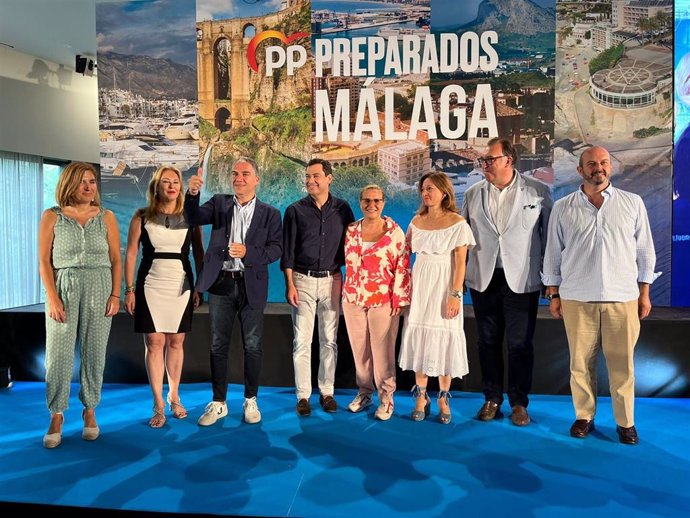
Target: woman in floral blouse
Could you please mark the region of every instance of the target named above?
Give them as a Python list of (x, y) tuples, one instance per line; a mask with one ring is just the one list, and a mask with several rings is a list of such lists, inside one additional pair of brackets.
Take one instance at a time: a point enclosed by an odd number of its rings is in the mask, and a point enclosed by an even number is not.
[(349, 225), (345, 240), (346, 277), (343, 287), (342, 306), (355, 363), (357, 384), (360, 391), (348, 407), (352, 412), (358, 412), (371, 405), (374, 388), (378, 388), (379, 406), (374, 416), (381, 420), (388, 420), (392, 415), (394, 407), (393, 398), (396, 386), (395, 343), (402, 308), (410, 303), (410, 255), (402, 229), (391, 219), (381, 215), (385, 204), (385, 194), (378, 185), (368, 185), (360, 192), (360, 207), (365, 217)]

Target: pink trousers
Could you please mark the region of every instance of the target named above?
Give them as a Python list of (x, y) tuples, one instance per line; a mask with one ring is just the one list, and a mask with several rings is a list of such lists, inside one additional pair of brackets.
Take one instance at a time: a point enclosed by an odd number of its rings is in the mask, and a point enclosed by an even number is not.
[(397, 336), (399, 322), (399, 316), (392, 317), (390, 305), (372, 308), (366, 308), (343, 301), (342, 306), (356, 369), (356, 381), (360, 392), (371, 394), (378, 389), (380, 403), (389, 401), (393, 397), (396, 387), (395, 341)]

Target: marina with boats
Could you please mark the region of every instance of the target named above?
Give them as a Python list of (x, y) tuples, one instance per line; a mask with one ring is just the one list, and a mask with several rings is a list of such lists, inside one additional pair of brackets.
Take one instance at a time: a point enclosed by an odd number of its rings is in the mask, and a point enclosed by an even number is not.
[(146, 99), (129, 91), (108, 89), (102, 89), (100, 93), (101, 122), (99, 127), (101, 178), (103, 189), (110, 197), (125, 196), (143, 197), (152, 174), (161, 165), (166, 164), (178, 168), (186, 176), (195, 172), (199, 161), (199, 133), (196, 103), (183, 99), (170, 100), (162, 99)]

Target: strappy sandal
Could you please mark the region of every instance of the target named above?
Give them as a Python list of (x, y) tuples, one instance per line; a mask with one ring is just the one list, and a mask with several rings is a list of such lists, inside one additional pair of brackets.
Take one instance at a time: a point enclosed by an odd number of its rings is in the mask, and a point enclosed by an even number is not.
[(425, 387), (420, 387), (419, 385), (415, 385), (412, 389), (413, 397), (418, 398), (423, 398), (425, 401), (425, 405), (423, 410), (413, 410), (411, 416), (412, 420), (418, 422), (422, 421), (429, 416), (430, 412), (430, 399)]
[(179, 419), (183, 419), (187, 417), (187, 412), (185, 407), (181, 403), (181, 399), (176, 402), (171, 400), (169, 395), (167, 401), (169, 404), (173, 417)]
[[(438, 420), (443, 424), (449, 424), (452, 418), (451, 411), (449, 404), (449, 400), (452, 396), (449, 391), (444, 391), (440, 390), (438, 394), (439, 411)], [(448, 413), (441, 411), (441, 401), (444, 401), (448, 408)]]
[(164, 413), (164, 409), (157, 409), (154, 405), (153, 410), (153, 415), (150, 419), (148, 423), (151, 428), (160, 428), (164, 426), (166, 422), (166, 417)]

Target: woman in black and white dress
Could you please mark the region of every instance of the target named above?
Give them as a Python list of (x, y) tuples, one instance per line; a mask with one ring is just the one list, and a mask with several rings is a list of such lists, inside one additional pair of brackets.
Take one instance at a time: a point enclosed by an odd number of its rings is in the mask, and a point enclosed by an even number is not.
[[(125, 309), (135, 317), (135, 331), (145, 334), (146, 366), (154, 400), (153, 415), (149, 421), (150, 427), (159, 428), (165, 424), (165, 401), (163, 397), (163, 380), (166, 372), (168, 380), (168, 390), (167, 401), (174, 417), (183, 418), (187, 416), (186, 410), (181, 403), (178, 390), (181, 376), (184, 354), (183, 344), (186, 332), (191, 330), (192, 310), (199, 305), (199, 296), (194, 290), (194, 281), (189, 256), (190, 244), (193, 250), (196, 266), (200, 267), (203, 256), (201, 230), (197, 227), (191, 228), (185, 220), (183, 210), (182, 175), (177, 168), (162, 165), (154, 174), (147, 190), (148, 207), (137, 210), (132, 219), (129, 228), (125, 266), (125, 278), (126, 284)], [(134, 272), (140, 245), (143, 251), (135, 286)]]

